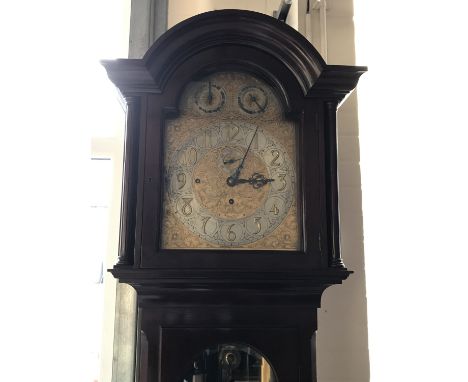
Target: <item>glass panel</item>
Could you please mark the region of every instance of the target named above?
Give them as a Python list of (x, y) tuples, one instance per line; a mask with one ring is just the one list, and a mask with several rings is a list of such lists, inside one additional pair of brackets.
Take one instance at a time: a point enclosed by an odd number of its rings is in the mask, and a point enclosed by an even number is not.
[(272, 367), (262, 355), (247, 345), (224, 344), (216, 347), (207, 349), (195, 358), (193, 364), (193, 368), (181, 382), (279, 382)]

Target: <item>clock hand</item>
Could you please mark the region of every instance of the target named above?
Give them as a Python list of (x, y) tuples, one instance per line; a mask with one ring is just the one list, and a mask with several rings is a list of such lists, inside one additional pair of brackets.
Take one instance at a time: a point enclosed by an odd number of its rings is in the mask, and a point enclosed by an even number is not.
[(256, 135), (259, 127), (257, 126), (255, 131), (250, 142), (246, 151), (238, 168), (238, 169), (240, 173), (240, 169), (244, 168), (243, 167), (244, 162), (246, 158), (251, 146)]
[(269, 183), (274, 181), (274, 179), (267, 178), (263, 175), (259, 173), (254, 173), (248, 180), (250, 185), (251, 184), (252, 184), (254, 189), (256, 189), (260, 188)]
[(239, 178), (240, 172), (240, 168), (238, 167), (233, 174), (227, 178), (226, 182), (228, 186), (233, 187), (241, 182)]
[(242, 159), (239, 158), (237, 159), (233, 159), (223, 160), (223, 164), (231, 164)]
[(246, 158), (252, 144), (256, 134), (258, 130), (258, 126), (257, 126), (255, 131), (249, 144), (240, 164), (235, 171), (230, 177), (228, 177), (226, 181), (228, 185), (232, 187), (236, 185), (240, 175), (241, 170), (243, 167), (244, 162)]
[(250, 96), (251, 102), (253, 102), (259, 107), (259, 111), (263, 111), (262, 112), (265, 110), (264, 107), (261, 106), (258, 102), (256, 97), (252, 95)]
[(208, 96), (208, 102), (211, 106), (213, 99), (212, 88), (211, 81), (209, 81)]
[(244, 162), (246, 158), (252, 144), (258, 130), (258, 126), (257, 126), (255, 131), (250, 142), (244, 155), (240, 164), (236, 170), (237, 176), (239, 176), (240, 172), (240, 171), (243, 167)]
[(250, 183), (250, 179), (245, 179), (239, 178), (235, 180), (236, 184), (239, 184)]
[(245, 184), (247, 183), (252, 185), (254, 189), (257, 189), (262, 187), (269, 183), (273, 182), (275, 180), (273, 179), (267, 178), (263, 175), (258, 173), (254, 173), (249, 179), (237, 178), (229, 177), (227, 181), (228, 185), (230, 186), (234, 186), (238, 184)]

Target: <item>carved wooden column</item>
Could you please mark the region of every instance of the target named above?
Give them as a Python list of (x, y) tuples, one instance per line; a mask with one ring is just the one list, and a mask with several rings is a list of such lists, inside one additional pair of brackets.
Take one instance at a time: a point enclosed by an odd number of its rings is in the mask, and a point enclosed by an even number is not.
[(139, 120), (140, 116), (139, 109), (140, 103), (138, 97), (128, 97), (125, 99), (127, 106), (126, 125), (124, 153), (124, 158), (121, 212), (119, 252), (117, 266), (122, 266), (133, 265), (134, 257), (135, 231), (135, 212), (137, 195), (136, 191), (138, 171), (138, 155), (139, 133)]
[[(135, 363), (136, 321), (137, 314), (136, 305), (137, 296), (134, 289), (127, 284), (117, 283), (114, 333), (112, 382), (133, 382), (135, 378), (134, 367)], [(141, 58), (158, 37), (167, 30), (167, 10), (168, 0), (131, 0), (131, 8), (128, 58)], [(117, 267), (134, 266), (135, 221), (135, 215), (130, 213), (128, 209), (136, 203), (136, 190), (131, 188), (131, 184), (124, 175), (123, 185), (129, 193), (123, 190), (121, 224), (121, 236), (119, 246), (118, 260)], [(135, 169), (128, 164), (127, 151), (134, 150), (139, 140), (139, 131), (129, 131), (130, 127), (138, 128), (138, 121), (141, 104), (137, 98), (126, 97), (127, 107), (127, 133), (135, 133), (130, 140), (127, 134), (125, 145), (125, 167), (134, 177), (138, 175)]]
[(339, 102), (335, 100), (325, 101), (325, 135), (327, 150), (326, 160), (327, 162), (327, 173), (326, 177), (327, 189), (327, 207), (329, 211), (327, 215), (329, 220), (327, 225), (329, 230), (329, 246), (330, 250), (329, 255), (330, 266), (336, 268), (345, 268), (341, 255), (340, 246), (340, 230), (339, 207), (338, 167), (338, 147), (336, 115)]

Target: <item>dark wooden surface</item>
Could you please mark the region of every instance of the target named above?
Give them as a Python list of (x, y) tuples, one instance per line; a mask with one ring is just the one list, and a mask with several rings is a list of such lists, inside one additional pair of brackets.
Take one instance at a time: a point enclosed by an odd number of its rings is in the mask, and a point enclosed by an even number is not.
[[(182, 381), (182, 377), (191, 369), (193, 361), (202, 351), (220, 344), (247, 344), (260, 351), (270, 362), (281, 381), (313, 381), (314, 364), (310, 363), (313, 358), (312, 345), (316, 328), (316, 310), (314, 306), (293, 308), (295, 313), (291, 315), (291, 306), (272, 305), (266, 304), (227, 306), (170, 306), (160, 305), (158, 309), (152, 309), (152, 301), (140, 300), (139, 328), (146, 343), (139, 355), (141, 363), (150, 367), (140, 371), (140, 376), (144, 375), (147, 379), (141, 378), (140, 382), (153, 381)], [(160, 359), (160, 363), (150, 361)]]
[(127, 105), (126, 116), (127, 118), (126, 125), (124, 151), (124, 162), (123, 171), (122, 194), (126, 196), (122, 199), (121, 210), (121, 219), (118, 260), (117, 266), (124, 266), (133, 265), (134, 260), (135, 240), (135, 236), (133, 230), (136, 224), (136, 213), (138, 174), (138, 162), (133, 159), (139, 154), (137, 153), (140, 129), (140, 116), (143, 114), (140, 108), (140, 97), (127, 97), (125, 101)]
[[(308, 41), (295, 30), (271, 17), (252, 12), (227, 10), (206, 13), (181, 22), (158, 39), (141, 60), (125, 59), (103, 62), (109, 76), (129, 104), (125, 154), (125, 174), (122, 205), (121, 244), (118, 263), (111, 271), (116, 278), (133, 286), (138, 292), (138, 323), (137, 380), (141, 382), (178, 382), (193, 358), (206, 347), (227, 342), (247, 343), (271, 360), (281, 382), (315, 381), (315, 347), (316, 313), (323, 291), (330, 285), (341, 283), (351, 273), (344, 265), (340, 255), (337, 169), (336, 108), (355, 87), (365, 67), (327, 65)], [(164, 120), (178, 115), (178, 100), (186, 84), (193, 79), (221, 70), (245, 71), (263, 80), (273, 87), (283, 103), (287, 117), (297, 123), (297, 144), (298, 206), (302, 236), (301, 251), (164, 250), (159, 247), (162, 203), (163, 146)]]

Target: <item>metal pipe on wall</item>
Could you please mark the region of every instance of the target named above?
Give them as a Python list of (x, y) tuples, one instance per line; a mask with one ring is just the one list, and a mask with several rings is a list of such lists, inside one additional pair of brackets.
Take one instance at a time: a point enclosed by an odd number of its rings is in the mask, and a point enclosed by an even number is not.
[(312, 0), (312, 3), (309, 2), (307, 6), (306, 23), (306, 37), (311, 41), (316, 40), (313, 35), (312, 20), (313, 15), (312, 11), (318, 11), (319, 21), (319, 27), (320, 43), (317, 48), (326, 62), (327, 60), (327, 17), (326, 13), (327, 9), (327, 5), (326, 0)]

